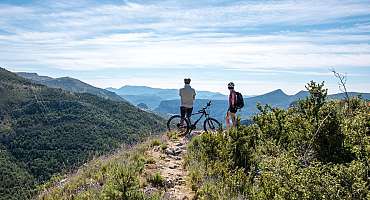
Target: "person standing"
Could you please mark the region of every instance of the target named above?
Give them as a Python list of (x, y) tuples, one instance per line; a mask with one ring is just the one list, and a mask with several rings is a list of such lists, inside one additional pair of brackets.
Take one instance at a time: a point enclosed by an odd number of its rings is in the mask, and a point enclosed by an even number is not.
[(193, 104), (195, 99), (196, 93), (194, 89), (190, 86), (191, 79), (189, 78), (185, 78), (184, 81), (185, 84), (184, 87), (179, 90), (179, 94), (181, 98), (181, 107), (180, 105), (181, 120), (180, 124), (183, 125), (184, 120), (185, 116), (189, 121), (190, 123), (190, 119), (193, 109)]
[(229, 97), (229, 107), (226, 116), (226, 126), (228, 130), (230, 127), (230, 117), (231, 119), (233, 128), (234, 126), (235, 128), (237, 124), (236, 115), (238, 109), (237, 104), (237, 93), (234, 89), (234, 85), (235, 86), (233, 82), (231, 82), (228, 84), (228, 88), (230, 92)]

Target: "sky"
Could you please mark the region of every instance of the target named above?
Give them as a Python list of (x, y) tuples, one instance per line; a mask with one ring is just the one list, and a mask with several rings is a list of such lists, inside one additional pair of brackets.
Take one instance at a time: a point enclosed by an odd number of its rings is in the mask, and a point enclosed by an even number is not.
[(289, 95), (305, 89), (305, 84), (311, 80), (319, 82), (325, 81), (330, 94), (339, 92), (337, 81), (330, 70), (333, 69), (347, 75), (347, 86), (350, 91), (370, 92), (370, 0), (316, 0), (249, 1), (229, 0), (188, 0), (184, 1), (166, 0), (82, 0), (78, 1), (62, 0), (0, 0), (0, 66), (15, 72), (35, 72), (41, 75), (56, 77), (70, 76), (101, 88), (112, 87), (118, 88), (125, 85), (143, 85), (164, 88), (177, 88), (183, 86), (183, 78), (191, 77), (193, 88), (227, 93), (227, 82), (234, 81), (237, 90), (246, 95), (262, 94), (280, 88)]

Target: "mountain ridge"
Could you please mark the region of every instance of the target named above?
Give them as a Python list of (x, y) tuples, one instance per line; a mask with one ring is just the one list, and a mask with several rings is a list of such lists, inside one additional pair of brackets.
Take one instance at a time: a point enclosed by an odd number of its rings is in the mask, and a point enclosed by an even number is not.
[(96, 95), (106, 99), (109, 99), (115, 101), (125, 101), (123, 98), (113, 92), (93, 86), (86, 83), (78, 79), (77, 79), (70, 77), (64, 77), (54, 78), (46, 76), (41, 76), (36, 73), (20, 72), (16, 73), (22, 77), (30, 80), (34, 82), (54, 88), (60, 88), (71, 92), (84, 93), (88, 93)]

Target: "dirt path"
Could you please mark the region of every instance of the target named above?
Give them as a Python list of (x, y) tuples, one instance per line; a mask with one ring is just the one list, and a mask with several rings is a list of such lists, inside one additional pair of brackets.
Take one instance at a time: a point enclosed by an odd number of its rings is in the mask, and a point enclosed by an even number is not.
[(167, 140), (165, 143), (167, 146), (166, 150), (158, 146), (147, 152), (149, 156), (150, 156), (154, 159), (155, 163), (147, 165), (146, 168), (147, 171), (153, 174), (154, 173), (159, 172), (164, 179), (164, 189), (165, 191), (163, 199), (167, 199), (176, 200), (194, 199), (194, 192), (190, 188), (186, 180), (187, 175), (187, 171), (184, 167), (184, 156), (186, 153), (187, 139), (182, 138), (174, 140)]

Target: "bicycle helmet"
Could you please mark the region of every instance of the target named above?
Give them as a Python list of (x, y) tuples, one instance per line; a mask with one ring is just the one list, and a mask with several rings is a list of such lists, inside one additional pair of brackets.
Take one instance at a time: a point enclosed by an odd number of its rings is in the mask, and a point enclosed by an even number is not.
[(184, 81), (185, 84), (190, 84), (191, 80), (190, 78), (185, 78)]
[(228, 84), (228, 88), (233, 89), (234, 87), (235, 86), (233, 82), (231, 82)]

